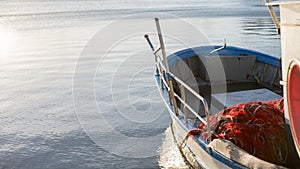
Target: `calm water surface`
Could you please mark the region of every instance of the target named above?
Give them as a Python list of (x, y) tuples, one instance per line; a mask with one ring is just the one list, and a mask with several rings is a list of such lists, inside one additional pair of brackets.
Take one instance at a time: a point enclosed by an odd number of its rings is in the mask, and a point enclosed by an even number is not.
[[(153, 76), (154, 62), (148, 47), (143, 38), (143, 33), (155, 31), (153, 17), (162, 16), (161, 23), (165, 33), (168, 53), (181, 49), (186, 45), (195, 46), (204, 42), (214, 44), (222, 44), (224, 37), (232, 45), (253, 49), (276, 56), (280, 56), (279, 39), (263, 0), (248, 1), (244, 0), (189, 0), (185, 1), (171, 0), (162, 1), (158, 0), (145, 1), (139, 0), (124, 1), (106, 0), (21, 0), (1, 0), (0, 5), (0, 132), (0, 168), (156, 168), (161, 167), (188, 168), (175, 145), (169, 129), (170, 119), (157, 91)], [(208, 39), (204, 41), (202, 36), (196, 37), (197, 32)], [(157, 45), (156, 37), (150, 36)], [(177, 41), (184, 37), (184, 43)], [(115, 20), (132, 15), (119, 21)]]

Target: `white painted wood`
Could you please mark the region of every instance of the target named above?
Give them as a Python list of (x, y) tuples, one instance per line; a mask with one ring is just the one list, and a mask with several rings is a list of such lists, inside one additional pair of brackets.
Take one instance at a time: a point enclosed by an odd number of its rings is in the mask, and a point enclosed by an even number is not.
[(213, 94), (212, 97), (213, 97), (222, 104), (226, 106), (227, 107), (242, 103), (251, 102), (261, 101), (266, 102), (272, 100), (276, 100), (280, 98), (281, 98), (281, 96), (267, 89), (263, 88), (264, 89), (259, 89), (243, 91), (231, 92), (225, 93)]

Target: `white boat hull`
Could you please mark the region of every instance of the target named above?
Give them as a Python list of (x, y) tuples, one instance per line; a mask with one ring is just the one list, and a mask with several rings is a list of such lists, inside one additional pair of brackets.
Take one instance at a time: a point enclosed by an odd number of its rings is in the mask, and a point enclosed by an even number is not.
[[(223, 168), (221, 169), (231, 168), (226, 165), (213, 157), (202, 148), (193, 137), (190, 137), (187, 141), (185, 146), (180, 148), (180, 149), (188, 162), (194, 167), (197, 168), (206, 168), (210, 169), (217, 168)], [(182, 142), (186, 136), (188, 132), (187, 128), (181, 124), (181, 123), (177, 117), (176, 116), (175, 117), (173, 112), (169, 112), (172, 118), (172, 124), (171, 126), (173, 134), (178, 145), (179, 146), (181, 146)]]

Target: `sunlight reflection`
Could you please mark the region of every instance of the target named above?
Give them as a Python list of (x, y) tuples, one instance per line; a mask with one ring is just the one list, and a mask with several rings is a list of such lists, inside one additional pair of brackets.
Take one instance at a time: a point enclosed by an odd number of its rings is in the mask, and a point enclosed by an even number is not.
[(13, 50), (14, 42), (15, 44), (15, 39), (13, 32), (8, 29), (4, 27), (0, 26), (0, 53), (1, 55), (7, 53), (5, 52), (11, 51)]

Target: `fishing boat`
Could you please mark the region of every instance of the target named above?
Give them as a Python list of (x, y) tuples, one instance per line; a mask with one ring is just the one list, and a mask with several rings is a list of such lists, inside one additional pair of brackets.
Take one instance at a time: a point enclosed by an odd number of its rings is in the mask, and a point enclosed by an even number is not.
[[(300, 1), (278, 2), (270, 2), (266, 0), (271, 15), (279, 33), (281, 33), (282, 51), (282, 59), (252, 50), (231, 46), (227, 46), (225, 41), (223, 46), (202, 46), (184, 49), (167, 56), (162, 33), (160, 26), (159, 19), (155, 18), (156, 27), (160, 45), (156, 50), (153, 46), (149, 36), (144, 35), (155, 57), (156, 65), (156, 72), (155, 76), (160, 93), (170, 114), (172, 121), (171, 128), (175, 139), (184, 157), (195, 168), (300, 168), (299, 154), (300, 128), (300, 91), (300, 61), (300, 48), (296, 48), (300, 43), (300, 37), (294, 37), (300, 34)], [(281, 10), (281, 24), (277, 19), (276, 14), (273, 9), (272, 5), (279, 5)]]

